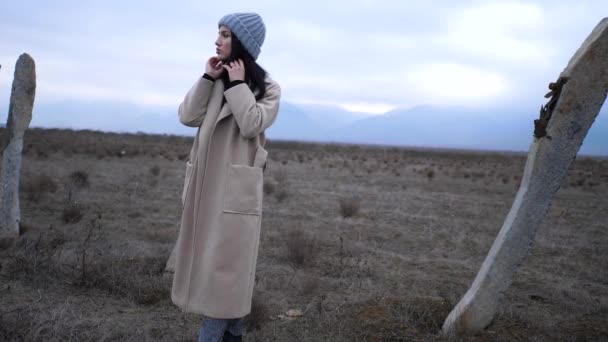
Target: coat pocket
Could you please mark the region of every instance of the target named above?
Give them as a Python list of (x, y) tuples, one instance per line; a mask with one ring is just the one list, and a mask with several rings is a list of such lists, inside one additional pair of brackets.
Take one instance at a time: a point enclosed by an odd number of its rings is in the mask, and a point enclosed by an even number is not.
[(182, 206), (185, 202), (185, 199), (188, 188), (192, 174), (193, 165), (191, 161), (189, 159), (186, 163), (186, 166), (184, 183), (181, 200), (182, 200)]
[(239, 316), (244, 316), (249, 313), (257, 259), (260, 234), (260, 224), (261, 216), (223, 212), (220, 218), (221, 230), (218, 235), (217, 252), (212, 255), (215, 274), (221, 275), (221, 281), (217, 282), (218, 287), (216, 293), (225, 298), (225, 306), (233, 308)]
[(252, 167), (244, 165), (237, 165), (233, 164), (229, 166), (226, 181), (223, 210), (224, 212), (244, 214), (260, 215), (262, 207), (262, 194), (263, 178), (262, 169), (258, 167)]

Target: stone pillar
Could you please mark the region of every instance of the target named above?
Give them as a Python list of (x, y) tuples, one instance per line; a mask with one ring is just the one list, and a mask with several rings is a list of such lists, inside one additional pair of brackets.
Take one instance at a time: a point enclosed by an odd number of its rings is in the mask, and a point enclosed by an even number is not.
[(7, 141), (3, 144), (4, 148), (2, 159), (2, 165), (0, 173), (0, 237), (18, 236), (19, 232), (20, 211), (19, 200), (19, 184), (24, 133), (28, 127), (32, 117), (32, 112), (35, 95), (36, 82), (35, 75), (35, 62), (28, 54), (22, 54), (18, 59), (16, 64), (10, 100), (8, 118), (6, 127), (7, 131)]
[(551, 92), (547, 95), (552, 98), (541, 110), (541, 118), (535, 121), (536, 126), (534, 138), (530, 148), (521, 184), (512, 206), (497, 237), (470, 288), (446, 319), (443, 328), (443, 334), (450, 335), (461, 332), (474, 332), (482, 330), (491, 323), (503, 294), (511, 284), (513, 275), (524, 260), (532, 243), (537, 229), (544, 218), (554, 196), (566, 176), (570, 164), (574, 160), (587, 133), (604, 102), (608, 91), (608, 17), (599, 23), (572, 58), (561, 74), (557, 82), (550, 85)]

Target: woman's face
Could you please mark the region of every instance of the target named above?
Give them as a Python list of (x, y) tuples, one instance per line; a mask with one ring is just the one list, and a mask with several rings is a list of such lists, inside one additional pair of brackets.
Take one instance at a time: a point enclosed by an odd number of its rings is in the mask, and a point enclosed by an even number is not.
[(225, 26), (221, 25), (218, 33), (218, 37), (215, 43), (216, 47), (216, 52), (218, 60), (225, 61), (230, 57), (232, 48), (231, 43), (231, 39), (232, 35), (230, 30)]

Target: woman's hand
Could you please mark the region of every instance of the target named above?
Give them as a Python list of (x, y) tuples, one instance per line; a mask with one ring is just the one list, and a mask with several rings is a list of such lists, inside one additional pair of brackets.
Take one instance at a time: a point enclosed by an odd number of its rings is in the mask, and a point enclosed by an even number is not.
[(223, 64), (224, 63), (217, 58), (216, 56), (209, 58), (206, 64), (205, 73), (214, 78), (214, 79), (218, 79), (224, 71)]
[(230, 62), (229, 65), (223, 65), (223, 68), (227, 70), (228, 72), (230, 81), (234, 81), (238, 80), (243, 81), (245, 80), (245, 67), (243, 62), (240, 58), (236, 61)]

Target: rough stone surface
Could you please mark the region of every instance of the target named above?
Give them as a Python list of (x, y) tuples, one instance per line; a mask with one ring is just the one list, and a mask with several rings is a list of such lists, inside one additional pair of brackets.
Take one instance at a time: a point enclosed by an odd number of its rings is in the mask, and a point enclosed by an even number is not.
[(20, 209), (19, 204), (19, 184), (24, 134), (31, 120), (36, 87), (35, 66), (34, 60), (27, 54), (22, 54), (18, 59), (16, 64), (9, 107), (9, 113), (6, 128), (8, 133), (7, 138), (3, 143), (4, 149), (2, 158), (2, 165), (0, 173), (0, 237), (15, 236), (19, 234)]
[(569, 78), (564, 86), (547, 127), (547, 137), (534, 138), (530, 149), (521, 184), (511, 208), (500, 231), (471, 287), (448, 316), (443, 326), (443, 333), (449, 335), (464, 331), (471, 332), (480, 331), (489, 325), (493, 319), (503, 294), (511, 284), (513, 275), (525, 258), (533, 241), (537, 229), (544, 218), (554, 196), (567, 173), (569, 166), (576, 156), (587, 133), (604, 102), (608, 91), (608, 18), (604, 18), (596, 27), (572, 58), (560, 76)]

